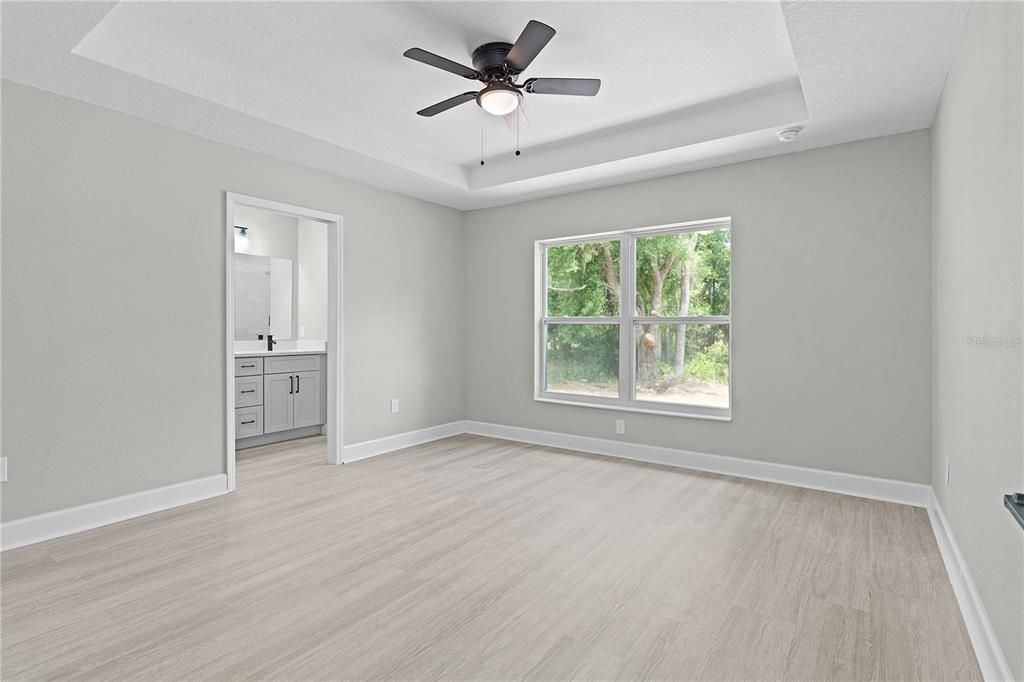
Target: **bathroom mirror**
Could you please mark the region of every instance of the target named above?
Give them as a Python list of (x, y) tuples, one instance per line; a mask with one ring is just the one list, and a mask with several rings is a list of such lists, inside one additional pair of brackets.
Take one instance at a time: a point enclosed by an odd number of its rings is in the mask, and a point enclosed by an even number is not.
[(294, 339), (292, 306), (293, 300), (293, 264), (291, 259), (235, 253), (235, 340), (256, 340), (259, 336), (270, 334), (279, 339)]
[(325, 340), (327, 335), (327, 232), (324, 223), (266, 210), (237, 205), (234, 212), (235, 232), (235, 341), (242, 342), (258, 341), (260, 335), (272, 334), (276, 340)]

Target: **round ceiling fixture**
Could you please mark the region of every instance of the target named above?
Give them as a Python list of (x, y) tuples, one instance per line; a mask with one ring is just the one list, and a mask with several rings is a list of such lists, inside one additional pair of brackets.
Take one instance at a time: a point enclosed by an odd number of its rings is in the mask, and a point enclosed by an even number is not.
[(519, 106), (522, 95), (516, 88), (502, 83), (492, 83), (479, 92), (476, 97), (479, 106), (485, 111), (496, 116), (504, 116), (512, 112)]
[(777, 134), (778, 139), (782, 142), (791, 142), (797, 139), (802, 130), (802, 127), (794, 127), (779, 131)]

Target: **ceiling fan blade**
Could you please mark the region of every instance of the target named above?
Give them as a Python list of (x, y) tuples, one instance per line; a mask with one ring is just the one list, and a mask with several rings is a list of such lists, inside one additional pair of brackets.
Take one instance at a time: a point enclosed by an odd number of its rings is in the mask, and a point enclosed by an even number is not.
[(512, 70), (520, 73), (524, 71), (553, 37), (557, 31), (551, 27), (536, 20), (530, 20), (507, 55), (505, 61), (508, 67)]
[(420, 48), (411, 48), (402, 54), (404, 56), (414, 60), (449, 72), (470, 79), (479, 79), (482, 74), (471, 68), (463, 65)]
[(430, 117), (475, 99), (477, 94), (476, 92), (465, 92), (425, 108), (417, 112), (419, 116)]
[(530, 78), (524, 84), (524, 89), (528, 92), (538, 94), (568, 95), (579, 96), (595, 96), (599, 92), (601, 85), (600, 79), (560, 78)]

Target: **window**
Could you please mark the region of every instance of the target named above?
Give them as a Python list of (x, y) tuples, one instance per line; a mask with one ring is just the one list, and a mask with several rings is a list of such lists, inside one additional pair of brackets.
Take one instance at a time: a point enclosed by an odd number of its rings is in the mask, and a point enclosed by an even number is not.
[(538, 242), (537, 399), (614, 408), (723, 418), (731, 415), (730, 376), (731, 220), (714, 220)]

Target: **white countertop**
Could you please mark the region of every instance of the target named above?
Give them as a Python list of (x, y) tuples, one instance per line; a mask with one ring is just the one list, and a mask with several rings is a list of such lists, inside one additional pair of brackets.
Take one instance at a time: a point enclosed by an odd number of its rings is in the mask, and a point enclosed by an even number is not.
[(268, 356), (326, 354), (326, 342), (321, 340), (296, 339), (283, 339), (275, 342), (274, 351), (267, 351), (266, 340), (260, 341), (254, 340), (234, 341), (234, 357), (263, 357)]
[(255, 357), (295, 355), (303, 355), (326, 354), (326, 350), (291, 350), (286, 349), (270, 351), (265, 350), (261, 351), (235, 351), (233, 355), (237, 358), (242, 357)]

